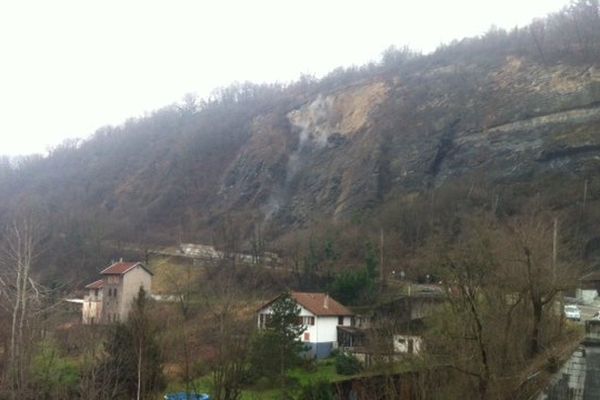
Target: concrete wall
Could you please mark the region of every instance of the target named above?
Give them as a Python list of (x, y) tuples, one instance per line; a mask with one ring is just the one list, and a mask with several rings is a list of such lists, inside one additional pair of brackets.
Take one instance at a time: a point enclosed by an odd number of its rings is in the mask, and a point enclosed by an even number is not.
[[(103, 298), (102, 323), (110, 323), (120, 318), (120, 306), (123, 293), (123, 281), (121, 275), (107, 275), (104, 277)], [(115, 293), (116, 289), (116, 297), (114, 294), (110, 295), (108, 293)]]
[(96, 295), (96, 291), (92, 288), (84, 297), (82, 307), (82, 323), (85, 324), (101, 323), (102, 313), (102, 289), (98, 290), (98, 295)]
[(577, 289), (576, 291), (576, 295), (577, 299), (581, 300), (584, 304), (589, 304), (593, 303), (593, 302), (598, 295), (598, 293), (596, 289)]
[(585, 348), (581, 347), (575, 351), (571, 357), (563, 366), (560, 371), (553, 376), (549, 384), (537, 398), (537, 400), (574, 400), (595, 399), (598, 397), (584, 397), (584, 393), (586, 377), (586, 352)]
[(336, 346), (336, 342), (323, 342), (319, 343), (305, 343), (309, 348), (307, 355), (312, 358), (322, 359), (329, 357), (332, 351)]
[(317, 325), (317, 336), (316, 340), (311, 340), (312, 342), (323, 343), (330, 343), (334, 342), (337, 343), (337, 336), (338, 316), (324, 316), (322, 317), (318, 317), (316, 327)]
[(151, 296), (151, 288), (152, 276), (142, 267), (139, 265), (134, 268), (123, 275), (119, 297), (119, 308), (118, 312), (121, 320), (124, 321), (128, 318), (129, 313), (131, 309), (133, 300), (138, 294), (140, 287), (143, 287), (147, 296)]
[[(399, 353), (403, 353), (416, 354), (420, 353), (422, 345), (422, 340), (419, 336), (405, 335), (393, 335), (393, 343), (394, 351)], [(413, 342), (411, 347), (410, 342)]]
[(101, 323), (102, 313), (102, 291), (100, 288), (98, 291), (98, 295), (96, 295), (96, 291), (93, 289), (88, 291), (88, 295), (84, 296), (82, 308), (82, 324), (92, 324)]
[(586, 358), (586, 369), (583, 400), (600, 399), (600, 348), (595, 346), (586, 346)]

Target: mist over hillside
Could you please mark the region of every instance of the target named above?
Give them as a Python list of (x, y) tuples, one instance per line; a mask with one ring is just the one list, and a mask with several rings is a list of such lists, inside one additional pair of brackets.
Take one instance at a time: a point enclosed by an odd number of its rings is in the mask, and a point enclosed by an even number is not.
[(0, 166), (0, 217), (5, 221), (24, 208), (35, 209), (47, 226), (46, 246), (52, 250), (39, 268), (54, 277), (92, 271), (112, 252), (104, 249), (106, 243), (133, 243), (142, 246), (170, 245), (179, 242), (219, 244), (219, 232), (235, 229), (239, 248), (250, 248), (259, 236), (263, 247), (285, 253), (291, 237), (300, 232), (328, 231), (323, 225), (360, 229), (367, 238), (383, 229), (407, 248), (415, 251), (431, 232), (453, 225), (453, 220), (485, 208), (502, 217), (538, 210), (560, 213), (565, 229), (563, 236), (576, 256), (593, 266), (600, 236), (598, 231), (600, 188), (595, 178), (600, 170), (600, 20), (585, 1), (529, 26), (509, 32), (493, 29), (480, 38), (469, 38), (446, 45), (429, 55), (418, 55), (406, 49), (389, 49), (378, 63), (336, 70), (319, 80), (307, 76), (289, 85), (239, 84), (223, 89), (208, 101), (190, 98), (116, 127), (102, 127), (89, 140), (65, 142), (46, 155), (20, 159), (16, 165), (4, 158)]

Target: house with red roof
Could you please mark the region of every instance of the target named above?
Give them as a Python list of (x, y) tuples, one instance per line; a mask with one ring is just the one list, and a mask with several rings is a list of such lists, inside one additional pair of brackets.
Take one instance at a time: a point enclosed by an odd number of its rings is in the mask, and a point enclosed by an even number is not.
[(84, 324), (107, 323), (127, 320), (133, 301), (142, 286), (147, 294), (151, 295), (152, 272), (140, 262), (125, 262), (121, 260), (112, 264), (100, 272), (103, 278), (85, 286), (87, 293), (84, 298), (82, 313), (82, 321)]
[[(318, 358), (324, 358), (328, 357), (333, 349), (337, 348), (337, 329), (341, 326), (351, 326), (353, 314), (350, 310), (325, 293), (291, 292), (291, 296), (300, 308), (300, 323), (306, 328), (299, 339), (306, 344), (310, 348), (309, 355)], [(258, 324), (259, 328), (264, 328), (272, 311), (271, 305), (281, 296), (278, 296), (261, 306), (258, 312)]]

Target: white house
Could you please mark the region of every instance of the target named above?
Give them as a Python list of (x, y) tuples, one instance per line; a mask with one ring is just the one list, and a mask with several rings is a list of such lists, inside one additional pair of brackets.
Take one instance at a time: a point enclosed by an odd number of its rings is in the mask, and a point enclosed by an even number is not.
[(139, 262), (124, 262), (122, 260), (113, 264), (101, 271), (102, 279), (94, 282), (85, 287), (88, 291), (83, 301), (82, 314), (82, 320), (83, 324), (106, 323), (126, 320), (131, 309), (133, 301), (139, 291), (140, 287), (144, 288), (149, 297), (151, 294), (152, 272)]
[[(302, 323), (306, 329), (299, 339), (310, 347), (309, 355), (318, 358), (324, 358), (328, 356), (333, 349), (337, 348), (337, 330), (338, 326), (350, 326), (353, 313), (347, 308), (332, 298), (328, 294), (320, 293), (291, 292), (291, 296), (301, 309), (300, 316)], [(269, 317), (272, 312), (271, 306), (281, 295), (264, 304), (258, 311), (258, 324), (259, 328), (264, 328)]]

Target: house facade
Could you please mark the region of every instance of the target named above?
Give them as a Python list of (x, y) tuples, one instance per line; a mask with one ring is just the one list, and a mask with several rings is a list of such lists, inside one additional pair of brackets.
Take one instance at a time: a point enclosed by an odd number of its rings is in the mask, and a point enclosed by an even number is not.
[(365, 310), (366, 314), (355, 316), (353, 327), (338, 327), (338, 344), (341, 350), (354, 355), (365, 364), (370, 365), (373, 357), (387, 357), (391, 359), (399, 359), (407, 355), (418, 355), (423, 347), (423, 334), (426, 330), (425, 319), (441, 306), (445, 301), (445, 296), (441, 291), (415, 293), (409, 296), (402, 295), (381, 303), (369, 310)]
[(576, 296), (581, 302), (585, 304), (589, 304), (593, 303), (598, 296), (600, 292), (600, 271), (593, 271), (581, 277), (579, 281), (579, 287), (576, 291)]
[(84, 297), (82, 305), (82, 320), (83, 324), (88, 324), (92, 325), (101, 322), (102, 314), (102, 306), (103, 292), (104, 280), (99, 280), (85, 286), (86, 294)]
[[(325, 358), (329, 356), (332, 350), (338, 347), (337, 340), (337, 329), (341, 326), (351, 326), (353, 313), (347, 308), (332, 298), (328, 294), (320, 293), (291, 292), (291, 296), (300, 308), (300, 315), (301, 323), (306, 329), (299, 338), (303, 343), (309, 347), (308, 355), (312, 357), (321, 358)], [(258, 324), (259, 328), (265, 328), (269, 315), (273, 313), (271, 306), (280, 296), (264, 304), (258, 311)]]
[(141, 262), (128, 262), (118, 261), (101, 271), (102, 279), (90, 284), (85, 287), (88, 292), (84, 298), (82, 313), (82, 321), (84, 324), (105, 323), (103, 324), (127, 320), (133, 301), (142, 286), (148, 295), (151, 295), (152, 274)]

